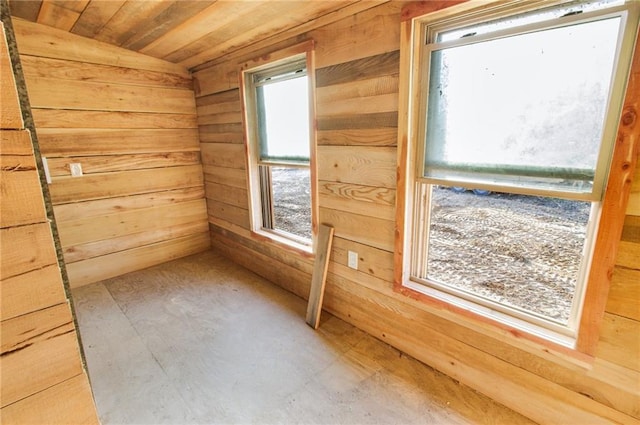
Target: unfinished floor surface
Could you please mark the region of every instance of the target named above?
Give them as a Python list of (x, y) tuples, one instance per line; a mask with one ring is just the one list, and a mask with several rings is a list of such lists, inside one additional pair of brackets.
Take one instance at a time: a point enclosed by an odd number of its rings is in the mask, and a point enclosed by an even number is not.
[(305, 322), (306, 301), (291, 294), (211, 251), (77, 289), (73, 294), (91, 382), (102, 424), (212, 424), (251, 423), (382, 424), (437, 423), (448, 424), (485, 423), (530, 423), (527, 419), (392, 348), (337, 318), (324, 312), (319, 330), (314, 331)]

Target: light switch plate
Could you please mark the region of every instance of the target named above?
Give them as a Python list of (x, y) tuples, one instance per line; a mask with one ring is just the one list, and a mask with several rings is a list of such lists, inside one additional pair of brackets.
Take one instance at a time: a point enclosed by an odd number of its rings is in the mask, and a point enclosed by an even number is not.
[(83, 175), (83, 173), (82, 168), (80, 163), (70, 163), (69, 165), (71, 173), (71, 176), (75, 177), (79, 177)]
[(356, 270), (358, 269), (358, 253), (353, 251), (348, 251), (348, 267), (349, 267)]

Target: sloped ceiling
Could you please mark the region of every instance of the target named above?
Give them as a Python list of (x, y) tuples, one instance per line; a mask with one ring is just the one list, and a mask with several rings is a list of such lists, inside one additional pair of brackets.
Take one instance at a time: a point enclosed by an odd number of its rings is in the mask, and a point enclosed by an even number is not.
[(221, 58), (251, 43), (271, 38), (276, 42), (301, 32), (310, 30), (383, 3), (387, 0), (163, 0), (8, 0), (12, 16), (53, 27), (169, 61), (190, 68)]

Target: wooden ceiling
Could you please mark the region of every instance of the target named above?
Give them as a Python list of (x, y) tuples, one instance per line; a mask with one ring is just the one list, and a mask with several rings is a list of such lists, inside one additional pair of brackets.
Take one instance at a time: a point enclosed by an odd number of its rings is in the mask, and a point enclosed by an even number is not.
[(377, 5), (389, 0), (160, 0), (8, 0), (12, 16), (46, 25), (176, 63), (189, 68), (224, 57), (250, 44), (267, 39), (277, 42)]

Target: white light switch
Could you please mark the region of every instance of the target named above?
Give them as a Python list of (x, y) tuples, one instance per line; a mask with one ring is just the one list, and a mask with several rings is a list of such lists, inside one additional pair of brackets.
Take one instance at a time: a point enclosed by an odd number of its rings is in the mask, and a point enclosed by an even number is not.
[(358, 269), (358, 252), (348, 251), (348, 267), (349, 267), (356, 270)]
[(82, 168), (80, 163), (71, 163), (69, 164), (71, 175), (71, 176), (76, 177), (82, 176), (83, 174)]

